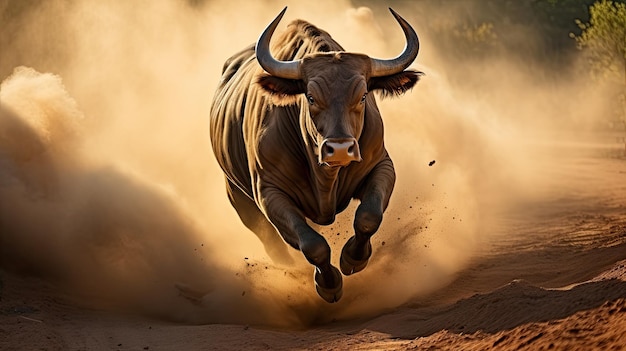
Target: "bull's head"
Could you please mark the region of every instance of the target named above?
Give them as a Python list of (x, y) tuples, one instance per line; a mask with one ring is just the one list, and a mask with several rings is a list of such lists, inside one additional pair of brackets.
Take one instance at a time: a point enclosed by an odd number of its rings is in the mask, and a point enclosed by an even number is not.
[(383, 96), (399, 95), (413, 87), (422, 73), (406, 69), (415, 59), (419, 50), (419, 43), (417, 35), (411, 26), (394, 11), (389, 9), (402, 28), (406, 38), (406, 46), (404, 52), (394, 59), (386, 60), (371, 58), (367, 55), (342, 52), (327, 52), (310, 54), (299, 60), (281, 61), (274, 58), (271, 54), (269, 48), (270, 39), (287, 8), (285, 7), (261, 35), (256, 45), (256, 55), (259, 63), (270, 75), (263, 76), (258, 80), (262, 88), (270, 94), (282, 97), (294, 97), (304, 94), (308, 103), (309, 114), (303, 124), (313, 143), (319, 164), (329, 166), (346, 166), (354, 161), (361, 161), (361, 155), (358, 141), (363, 129), (366, 106), (374, 101), (367, 94), (376, 90), (381, 91)]

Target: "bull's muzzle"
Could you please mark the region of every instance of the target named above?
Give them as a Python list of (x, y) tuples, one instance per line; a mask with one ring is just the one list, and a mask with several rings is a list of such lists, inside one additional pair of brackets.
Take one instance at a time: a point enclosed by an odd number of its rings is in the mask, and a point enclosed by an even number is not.
[(332, 167), (342, 166), (346, 166), (354, 161), (359, 162), (362, 160), (360, 153), (358, 142), (355, 138), (330, 138), (323, 140), (319, 148), (319, 163)]

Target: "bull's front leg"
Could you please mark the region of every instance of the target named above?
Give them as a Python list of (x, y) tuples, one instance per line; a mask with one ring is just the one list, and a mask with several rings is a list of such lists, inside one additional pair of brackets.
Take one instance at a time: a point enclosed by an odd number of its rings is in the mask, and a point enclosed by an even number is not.
[(324, 237), (318, 233), (308, 225), (302, 212), (287, 195), (277, 189), (265, 189), (259, 201), (267, 217), (288, 244), (301, 251), (309, 263), (315, 266), (314, 278), (318, 294), (329, 303), (337, 302), (342, 296), (342, 276), (338, 269), (330, 263), (331, 249)]
[(387, 207), (395, 182), (395, 171), (391, 160), (388, 156), (372, 170), (361, 189), (358, 195), (361, 201), (356, 211), (354, 222), (355, 235), (347, 241), (342, 250), (340, 261), (340, 267), (343, 274), (348, 275), (359, 272), (365, 268), (372, 253), (372, 249), (370, 239), (378, 229), (382, 221), (383, 213)]

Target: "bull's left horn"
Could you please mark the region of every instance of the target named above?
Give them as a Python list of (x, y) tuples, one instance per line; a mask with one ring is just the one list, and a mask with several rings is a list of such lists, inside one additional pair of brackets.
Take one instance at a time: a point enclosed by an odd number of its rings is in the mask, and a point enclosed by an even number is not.
[(286, 6), (272, 22), (268, 25), (259, 38), (255, 48), (257, 60), (263, 69), (272, 75), (277, 77), (291, 79), (300, 79), (300, 73), (299, 71), (300, 61), (281, 61), (277, 60), (271, 55), (270, 48), (270, 40), (275, 30), (287, 9)]
[(395, 58), (387, 60), (376, 59), (374, 58), (371, 59), (372, 65), (371, 77), (378, 77), (392, 75), (401, 72), (409, 66), (414, 61), (418, 54), (419, 50), (419, 40), (415, 31), (408, 22), (399, 15), (393, 9), (389, 8), (390, 11), (400, 25), (405, 35), (406, 41), (406, 45), (404, 50), (400, 55)]

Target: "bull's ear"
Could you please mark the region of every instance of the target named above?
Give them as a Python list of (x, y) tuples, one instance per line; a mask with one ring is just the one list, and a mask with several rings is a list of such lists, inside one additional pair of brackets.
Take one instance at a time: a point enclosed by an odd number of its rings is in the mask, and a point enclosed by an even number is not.
[(258, 78), (257, 82), (266, 94), (270, 96), (274, 104), (282, 106), (296, 103), (298, 95), (306, 92), (306, 88), (302, 80), (297, 80), (281, 78), (269, 75), (263, 75)]
[(425, 73), (411, 70), (407, 70), (396, 74), (388, 76), (370, 78), (368, 90), (373, 91), (378, 91), (382, 98), (398, 96), (401, 95), (414, 86)]

